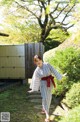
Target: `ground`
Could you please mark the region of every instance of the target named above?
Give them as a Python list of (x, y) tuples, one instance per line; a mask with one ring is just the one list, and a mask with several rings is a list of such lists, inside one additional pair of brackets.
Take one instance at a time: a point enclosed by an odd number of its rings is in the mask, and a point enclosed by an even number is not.
[[(29, 90), (29, 86), (27, 83), (23, 85), (21, 84), (15, 85), (7, 90), (3, 92), (0, 93), (0, 112), (10, 112), (10, 116), (11, 120), (10, 122), (44, 122), (45, 116), (46, 115), (41, 115), (41, 113), (40, 113), (42, 108), (41, 103), (41, 97), (40, 92), (28, 93), (27, 91)], [(53, 97), (52, 102), (50, 109), (50, 115), (51, 115), (50, 117), (52, 121), (53, 122), (55, 122), (54, 120), (54, 116), (55, 118), (56, 122), (57, 122), (58, 122), (58, 115), (57, 118), (53, 115), (55, 114), (56, 115), (63, 113), (64, 113), (63, 109), (59, 106), (58, 100), (58, 98), (56, 102), (54, 99), (54, 95)], [(55, 108), (56, 106), (56, 110)]]
[[(27, 95), (28, 86), (26, 85), (18, 85), (20, 86), (15, 86), (12, 88), (8, 89), (8, 90), (1, 93), (0, 94), (0, 112), (10, 112), (11, 116), (11, 121), (9, 122), (44, 122), (44, 120), (45, 116), (41, 115), (40, 112), (42, 110), (35, 108), (36, 102), (34, 103), (35, 102), (30, 102), (30, 99), (28, 93)], [(39, 106), (41, 106), (40, 104)]]

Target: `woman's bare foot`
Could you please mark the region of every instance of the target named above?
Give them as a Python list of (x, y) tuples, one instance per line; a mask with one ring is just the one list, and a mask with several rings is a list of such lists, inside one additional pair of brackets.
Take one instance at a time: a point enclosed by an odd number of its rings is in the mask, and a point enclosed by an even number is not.
[(45, 122), (50, 122), (50, 120), (51, 119), (47, 118), (46, 117)]
[(29, 90), (28, 93), (32, 93), (33, 91), (34, 90)]
[(44, 109), (42, 109), (41, 114), (46, 114)]

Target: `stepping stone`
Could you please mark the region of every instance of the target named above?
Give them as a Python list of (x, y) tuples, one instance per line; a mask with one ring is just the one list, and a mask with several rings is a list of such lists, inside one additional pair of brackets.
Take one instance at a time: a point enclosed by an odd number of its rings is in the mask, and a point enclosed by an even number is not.
[[(42, 105), (35, 105), (34, 108), (38, 109), (42, 109)], [(51, 105), (50, 108), (51, 109), (53, 110), (55, 107), (54, 105)], [(41, 102), (41, 104), (42, 104), (42, 103)]]
[(30, 102), (38, 104), (36, 103), (42, 103), (42, 100), (40, 99), (33, 99), (28, 101), (30, 101)]
[(27, 92), (26, 94), (29, 95), (41, 95), (41, 93), (39, 92), (35, 92), (37, 91), (30, 93)]
[(37, 109), (42, 109), (42, 105), (35, 105), (34, 108)]
[(40, 100), (41, 96), (42, 95), (31, 95), (27, 96), (27, 99), (38, 99), (39, 98)]
[(61, 103), (62, 106), (64, 110), (68, 112), (69, 110), (69, 108), (63, 103)]
[(58, 116), (64, 116), (65, 115), (65, 111), (59, 106), (57, 106), (57, 107), (53, 113), (53, 115)]
[(31, 93), (28, 94), (41, 94), (40, 91), (35, 91)]

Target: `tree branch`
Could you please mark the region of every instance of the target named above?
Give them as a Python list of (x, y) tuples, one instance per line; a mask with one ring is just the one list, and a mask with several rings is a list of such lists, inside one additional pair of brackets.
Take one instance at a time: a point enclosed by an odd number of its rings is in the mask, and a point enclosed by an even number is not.
[(40, 1), (45, 11), (46, 8), (44, 2), (45, 1)]
[(14, 2), (16, 3), (21, 7), (25, 9), (33, 15), (38, 19), (38, 17), (33, 11), (29, 10), (29, 8), (25, 6), (22, 5), (16, 1)]
[(63, 11), (64, 11), (67, 6), (68, 8), (68, 3), (60, 12), (54, 19), (58, 18)]
[[(20, 4), (21, 3), (16, 2), (19, 6), (25, 9), (29, 12), (34, 16), (36, 17), (41, 28), (43, 28), (44, 27), (41, 21), (41, 15), (38, 17), (33, 11), (29, 10), (29, 8)], [(42, 9), (41, 12), (42, 14)]]
[(56, 11), (59, 6), (60, 3), (58, 3), (54, 10), (49, 14), (52, 14)]
[(50, 1), (52, 0), (48, 0), (48, 5), (50, 5)]
[(44, 25), (42, 23), (40, 18), (38, 18), (38, 22), (41, 28), (44, 28)]
[(9, 35), (10, 34), (1, 33), (0, 31), (0, 36), (4, 36), (8, 37)]
[(75, 5), (75, 3), (68, 11), (63, 19), (61, 23), (63, 23), (66, 18), (71, 11)]
[(55, 22), (60, 24), (62, 24), (60, 25), (66, 26), (70, 24), (71, 23), (67, 23)]
[(67, 30), (75, 25), (73, 24), (68, 27), (67, 26)]
[(48, 14), (45, 14), (44, 26), (45, 28), (48, 22)]
[(52, 15), (53, 14), (49, 14), (49, 15), (52, 20), (51, 22), (50, 20), (50, 25), (53, 23), (55, 26), (55, 21)]

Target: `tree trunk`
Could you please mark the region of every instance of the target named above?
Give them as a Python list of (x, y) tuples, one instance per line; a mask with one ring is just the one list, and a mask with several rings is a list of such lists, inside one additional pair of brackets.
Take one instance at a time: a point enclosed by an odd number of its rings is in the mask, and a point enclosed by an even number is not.
[(42, 41), (43, 45), (46, 38), (45, 36), (46, 30), (44, 27), (41, 32), (41, 36), (40, 41), (41, 43)]
[(44, 44), (45, 39), (47, 38), (51, 30), (50, 28), (46, 29), (47, 28), (43, 28), (41, 34), (40, 42), (42, 42)]

